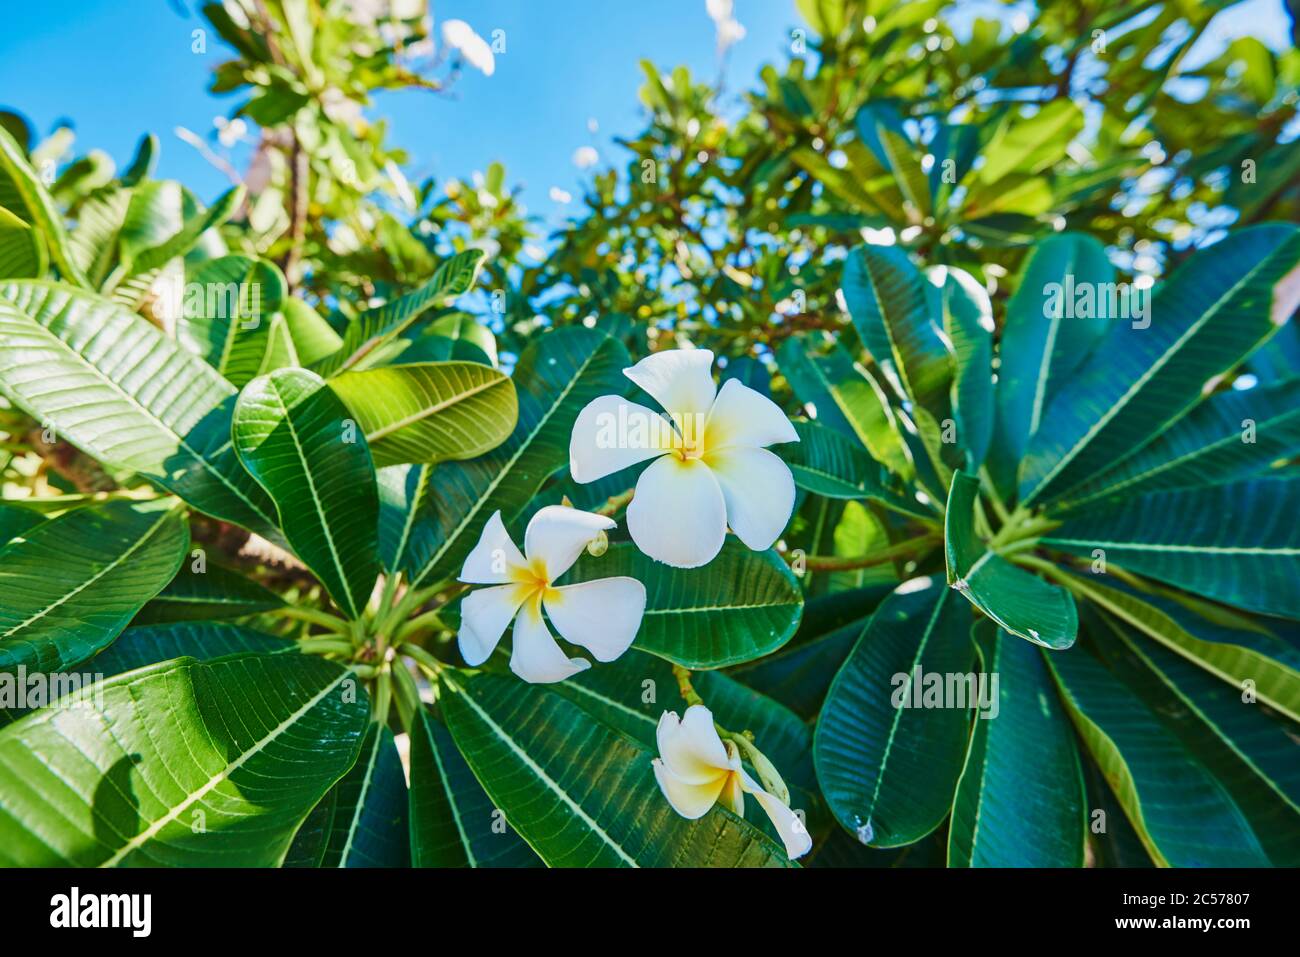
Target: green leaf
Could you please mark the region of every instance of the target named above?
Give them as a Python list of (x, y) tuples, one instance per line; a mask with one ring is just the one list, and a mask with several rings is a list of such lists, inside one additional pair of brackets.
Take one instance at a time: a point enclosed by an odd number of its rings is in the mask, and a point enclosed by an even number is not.
[(2, 547), (32, 528), (44, 521), (45, 517), (41, 512), (12, 503), (0, 501), (0, 547)]
[(180, 347), (145, 320), (99, 297), (56, 284), (36, 282), (0, 282), (0, 335), (7, 347), (0, 351), (0, 393), (37, 420), (52, 425), (64, 439), (111, 468), (134, 471), (206, 513), (268, 534), (273, 524), (271, 502), (239, 464), (231, 444), (230, 427), (235, 391), (213, 368)]
[(357, 434), (344, 404), (321, 378), (308, 370), (289, 369), (255, 379), (243, 389), (235, 409), (233, 427), (235, 445), (241, 462), (274, 500), (286, 538), (299, 557), (316, 573), (338, 606), (356, 620), (370, 597), (380, 570), (377, 527), (379, 508), (374, 468), (363, 436)]
[(32, 226), (9, 210), (0, 205), (0, 279), (23, 278), (36, 278), (43, 275), (48, 265), (45, 247), (39, 234)]
[(896, 581), (843, 592), (838, 592), (807, 602), (799, 628), (793, 638), (776, 652), (729, 669), (726, 673), (790, 708), (806, 721), (814, 718), (836, 674), (848, 656), (866, 624), (866, 617), (896, 586)]
[(319, 865), (323, 867), (404, 867), (409, 865), (410, 856), (407, 811), (408, 797), (401, 760), (391, 731), (380, 723), (371, 721), (352, 769), (333, 787), (336, 793), (329, 837)]
[(1107, 663), (1156, 712), (1190, 752), (1225, 787), (1250, 824), (1266, 853), (1278, 866), (1294, 866), (1300, 856), (1300, 765), (1295, 761), (1296, 745), (1292, 729), (1257, 703), (1244, 701), (1241, 693), (1153, 643), (1136, 641), (1131, 633), (1110, 618), (1097, 615), (1089, 622), (1089, 635)]
[(404, 365), (344, 373), (331, 380), (331, 386), (355, 416), (365, 434), (377, 467), (399, 464), (469, 459), (492, 450), (510, 436), (518, 421), (518, 403), (513, 382), (499, 370), (470, 361)]
[(147, 625), (133, 625), (125, 630), (107, 648), (84, 665), (85, 669), (106, 678), (175, 658), (190, 657), (204, 661), (244, 652), (268, 654), (297, 654), (297, 642), (226, 622), (184, 621)]
[(588, 712), (546, 688), (487, 673), (468, 676), (444, 672), (440, 705), (454, 740), (496, 807), (549, 866), (675, 866), (696, 867), (783, 866), (788, 862), (778, 847), (756, 829), (717, 806), (699, 820), (689, 821), (677, 815), (659, 790), (651, 766), (653, 753), (628, 737), (594, 720)]
[(803, 403), (807, 414), (821, 423), (856, 437), (874, 458), (897, 475), (907, 478), (913, 476), (914, 470), (908, 449), (900, 436), (898, 422), (883, 390), (869, 373), (854, 364), (848, 354), (837, 344), (833, 344), (825, 355), (815, 355), (811, 339), (795, 335), (778, 348), (778, 361), (793, 390)]
[(488, 328), (476, 320), (474, 316), (465, 313), (457, 312), (438, 318), (429, 324), (428, 335), (446, 338), (453, 342), (453, 354), (450, 358), (460, 359), (470, 357), (467, 355), (456, 355), (456, 351), (467, 353), (472, 349), (481, 353), (493, 367), (498, 364), (496, 339)]
[(1083, 648), (1061, 654), (1044, 656), (1059, 685), (1067, 712), (1152, 858), (1161, 866), (1267, 866), (1268, 862), (1250, 828), (1225, 790), (1161, 723), (1142, 701)]
[(1100, 242), (1085, 234), (1067, 232), (1052, 235), (1034, 245), (1025, 261), (1014, 296), (1008, 301), (999, 352), (1000, 362), (996, 390), (997, 418), (989, 465), (1001, 493), (1008, 498), (1015, 490), (1017, 469), (1032, 437), (1038, 432), (1048, 405), (1094, 348), (1109, 326), (1108, 311), (1096, 310), (1095, 315), (1075, 316), (1073, 289), (1099, 289), (1114, 282), (1114, 271)]
[(974, 514), (979, 494), (979, 481), (964, 472), (954, 474), (945, 519), (945, 552), (948, 584), (1008, 632), (1045, 647), (1057, 650), (1070, 647), (1075, 641), (1078, 623), (1073, 597), (1065, 588), (1047, 582), (1009, 562), (979, 539), (974, 529)]
[(344, 333), (342, 348), (312, 365), (313, 370), (322, 376), (329, 377), (356, 366), (375, 349), (398, 336), (430, 309), (443, 304), (463, 294), (472, 286), (484, 255), (478, 250), (466, 250), (445, 261), (426, 284), (413, 292), (363, 313), (350, 323)]
[(994, 428), (994, 387), (992, 369), (992, 347), (994, 326), (989, 295), (968, 272), (948, 267), (940, 293), (944, 332), (951, 343), (957, 372), (952, 386), (952, 406), (957, 426), (957, 437), (965, 455), (965, 467), (975, 473), (985, 460)]
[(611, 545), (601, 558), (584, 555), (562, 581), (566, 584), (627, 575), (643, 583), (647, 594), (645, 613), (633, 646), (690, 669), (714, 669), (760, 657), (780, 647), (795, 633), (804, 603), (797, 579), (774, 550), (756, 553), (729, 535), (716, 559), (698, 569), (681, 569), (653, 561), (629, 542)]
[(273, 263), (232, 255), (206, 261), (191, 275), (176, 331), (176, 339), (188, 349), (203, 358), (235, 386), (241, 387), (261, 373), (263, 360), (269, 348), (272, 326), (271, 317), (279, 310), (287, 288), (283, 275)]
[(860, 245), (850, 252), (843, 271), (841, 293), (865, 347), (901, 398), (909, 398), (938, 413), (948, 410), (948, 390), (954, 374), (953, 357), (932, 312), (927, 280), (911, 261), (906, 251), (896, 246)]
[(966, 761), (954, 798), (948, 844), (948, 866), (987, 867), (1079, 867), (1083, 864), (1087, 830), (1083, 780), (1071, 726), (1060, 705), (1050, 675), (1037, 648), (1009, 636), (986, 621), (979, 622), (972, 633), (982, 661), (982, 672), (991, 683), (996, 708), (982, 707), (974, 721)]
[[(942, 695), (945, 678), (970, 672), (974, 654), (970, 639), (971, 614), (937, 577), (914, 579), (901, 585), (876, 611), (832, 684), (818, 719), (814, 740), (814, 760), (823, 795), (839, 823), (871, 847), (896, 847), (914, 842), (934, 830), (950, 812), (953, 791), (960, 775), (969, 731), (969, 700), (944, 701)], [(965, 694), (965, 681), (957, 686)]]
[(1300, 454), (1300, 377), (1273, 385), (1241, 391), (1232, 390), (1213, 395), (1149, 445), (1097, 479), (1086, 483), (1058, 508), (1073, 510), (1096, 500), (1153, 491), (1196, 487), (1232, 482), (1267, 473), (1270, 464)]
[(567, 465), (572, 427), (583, 406), (601, 395), (623, 393), (628, 383), (621, 370), (631, 363), (625, 347), (599, 330), (571, 327), (544, 334), (524, 351), (513, 375), (519, 407), (518, 421), (511, 436), (494, 450), (473, 460), (439, 465), (436, 482), (425, 483), (423, 495), (414, 505), (420, 514), (407, 539), (414, 584), (430, 584), (456, 575), (492, 513), (499, 509), (508, 526), (516, 522), (546, 480)]
[(234, 619), (274, 609), (284, 606), (283, 600), (271, 591), (231, 570), (217, 565), (205, 565), (202, 572), (196, 572), (192, 563), (183, 563), (175, 578), (155, 597), (142, 608), (133, 621), (134, 626), (177, 621)]
[(74, 262), (67, 233), (61, 216), (44, 184), (28, 162), (23, 150), (7, 129), (0, 128), (0, 176), (8, 181), (4, 186), (10, 187), (4, 194), (11, 192), (23, 207), (14, 209), (6, 195), (4, 204), (11, 213), (39, 230), (49, 248), (51, 258), (67, 281), (83, 287), (87, 285), (84, 275)]
[(1157, 291), (1146, 321), (1117, 324), (1047, 408), (1053, 428), (1039, 430), (1030, 442), (1020, 473), (1020, 497), (1023, 504), (1050, 497), (1058, 498), (1142, 448), (1201, 402), (1207, 387), (1234, 368), (1274, 334), (1300, 304), (1300, 226), (1271, 224), (1244, 229), (1197, 253)]
[(0, 672), (23, 666), (29, 671), (55, 671), (84, 660), (110, 643), (147, 601), (155, 596), (175, 574), (188, 548), (189, 536), (183, 513), (171, 499), (148, 502), (113, 501), (74, 510), (29, 529), (23, 536), (0, 549), (0, 594), (6, 596), (0, 610)]
[(1122, 585), (1103, 585), (1090, 576), (1072, 576), (1069, 580), (1070, 587), (1118, 618), (1239, 690), (1249, 686), (1260, 700), (1296, 721), (1300, 721), (1300, 650), (1262, 628), (1234, 627), (1212, 621), (1180, 603), (1154, 594), (1142, 594)]
[(364, 694), (356, 694), (354, 674), (317, 656), (241, 654), (206, 663), (182, 658), (106, 680), (87, 701), (64, 702), (31, 714), (0, 731), (0, 862), (7, 866), (277, 866), (299, 825), (333, 783), (354, 764), (370, 707)]
[(983, 153), (985, 162), (977, 174), (983, 184), (993, 184), (1012, 173), (1036, 173), (1050, 168), (1064, 158), (1070, 141), (1083, 130), (1084, 122), (1083, 110), (1069, 99), (1059, 99), (1044, 105), (1031, 116), (1024, 117), (1009, 113)]
[(815, 494), (834, 499), (873, 499), (900, 513), (934, 520), (934, 514), (898, 490), (898, 484), (861, 445), (837, 430), (817, 422), (794, 419), (793, 424), (800, 441), (777, 445), (773, 449), (789, 466), (797, 486)]
[(206, 231), (224, 224), (243, 203), (246, 193), (245, 187), (239, 185), (227, 191), (208, 209), (186, 219), (178, 230), (161, 242), (138, 250), (124, 242), (121, 269), (129, 276), (140, 275), (161, 267), (174, 258), (182, 256), (195, 246)]
[(1044, 545), (1093, 558), (1099, 548), (1108, 563), (1241, 608), (1295, 618), (1300, 616), (1300, 591), (1293, 586), (1300, 577), (1300, 527), (1295, 520), (1300, 511), (1300, 480), (1261, 479), (1197, 489), (1159, 492), (1127, 500), (1070, 519), (1041, 539)]
[(488, 797), (457, 749), (451, 735), (426, 709), (422, 709), (411, 731), (410, 774), (411, 859), (415, 867), (534, 867), (542, 863), (531, 849), (510, 826)]
[(882, 166), (890, 171), (897, 186), (903, 196), (908, 219), (914, 222), (927, 216), (931, 210), (931, 198), (928, 179), (922, 167), (922, 156), (907, 136), (899, 113), (892, 105), (884, 103), (868, 103), (859, 110), (855, 118), (855, 126), (859, 137), (872, 151)]
[(309, 366), (340, 349), (343, 340), (326, 321), (308, 304), (298, 298), (286, 298), (282, 305), (282, 313), (293, 342), (295, 351), (302, 363)]

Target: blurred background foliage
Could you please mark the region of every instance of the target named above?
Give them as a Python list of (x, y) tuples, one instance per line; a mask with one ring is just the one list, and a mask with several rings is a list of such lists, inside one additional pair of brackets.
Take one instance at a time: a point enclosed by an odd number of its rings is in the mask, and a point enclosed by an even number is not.
[[(738, 94), (680, 67), (643, 63), (643, 129), (620, 140), (622, 158), (594, 172), (571, 217), (554, 231), (526, 213), (507, 170), (498, 163), (465, 179), (411, 181), (372, 100), (380, 90), (452, 91), (462, 70), (490, 70), (492, 38), (447, 29), (423, 0), (223, 0), (198, 10), (230, 55), (213, 73), (210, 89), (234, 103), (214, 137), (255, 142), (247, 168), (236, 169), (197, 136), (195, 144), (244, 191), (222, 198), (237, 205), (231, 216), (215, 215), (179, 182), (151, 180), (159, 143), (151, 135), (123, 171), (97, 149), (82, 153), (66, 127), (41, 140), (18, 111), (0, 115), (74, 228), (71, 245), (102, 251), (104, 235), (118, 235), (116, 258), (85, 254), (91, 279), (162, 324), (174, 321), (155, 292), (163, 268), (137, 269), (138, 255), (184, 226), (203, 232), (184, 258), (192, 264), (229, 252), (272, 260), (336, 332), (365, 308), (427, 282), (440, 258), (473, 246), (489, 254), (480, 290), (461, 304), (494, 333), (507, 368), (536, 328), (577, 323), (607, 327), (637, 352), (687, 341), (715, 350), (738, 374), (767, 376), (761, 363), (792, 334), (826, 329), (853, 351), (860, 345), (836, 292), (843, 258), (862, 239), (907, 249), (920, 265), (959, 265), (986, 285), (1000, 317), (1029, 246), (1062, 229), (1089, 233), (1103, 242), (1123, 279), (1148, 286), (1229, 226), (1300, 218), (1300, 122), (1297, 117), (1300, 52), (1277, 52), (1250, 36), (1235, 38), (1209, 63), (1183, 66), (1214, 17), (1236, 14), (1225, 2), (1043, 2), (1030, 15), (1019, 5), (954, 30), (955, 5), (938, 0), (798, 0), (787, 53)], [(1253, 371), (1267, 377), (1272, 356), (1300, 351), (1295, 335), (1277, 340), (1253, 360)], [(472, 330), (460, 310), (446, 309), (439, 330)], [(780, 399), (790, 395), (779, 376), (769, 385)], [(722, 52), (730, 40), (717, 16)]]

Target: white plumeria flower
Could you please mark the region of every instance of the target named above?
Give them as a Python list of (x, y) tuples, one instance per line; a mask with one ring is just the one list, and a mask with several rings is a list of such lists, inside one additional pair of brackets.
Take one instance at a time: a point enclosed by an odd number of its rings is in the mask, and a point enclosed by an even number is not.
[(738, 749), (734, 743), (723, 741), (716, 730), (711, 712), (703, 705), (691, 705), (681, 720), (675, 712), (665, 712), (658, 723), (657, 740), (660, 756), (652, 761), (656, 779), (664, 795), (677, 813), (688, 819), (699, 819), (719, 801), (738, 815), (743, 815), (745, 792), (755, 797), (781, 836), (788, 857), (794, 859), (810, 851), (812, 840), (803, 822), (781, 799), (766, 791), (743, 769)]
[(495, 59), (491, 48), (485, 40), (477, 34), (466, 21), (458, 19), (451, 19), (442, 23), (442, 37), (445, 44), (458, 52), (467, 62), (487, 76), (492, 76), (495, 68)]
[(599, 161), (599, 155), (596, 149), (590, 146), (581, 146), (576, 149), (572, 156), (572, 161), (577, 168), (584, 170), (594, 167)]
[(600, 662), (614, 661), (629, 648), (638, 631), (647, 599), (643, 583), (628, 577), (614, 577), (558, 587), (552, 584), (574, 564), (588, 543), (617, 524), (606, 517), (563, 506), (541, 508), (526, 526), (523, 555), (510, 539), (498, 511), (492, 515), (464, 565), (459, 581), (497, 586), (472, 591), (462, 602), (458, 645), (467, 664), (479, 666), (492, 654), (512, 619), (514, 623), (511, 670), (526, 682), (545, 683), (561, 681), (591, 666), (587, 659), (568, 657), (555, 640), (542, 617), (543, 609), (563, 639), (587, 649)]
[(774, 402), (733, 378), (716, 390), (711, 374), (713, 353), (707, 350), (667, 350), (652, 354), (623, 373), (661, 404), (668, 417), (619, 396), (602, 396), (592, 401), (578, 415), (571, 438), (570, 467), (573, 480), (586, 484), (651, 458), (658, 458), (642, 472), (626, 514), (629, 532), (639, 549), (652, 558), (682, 569), (702, 566), (712, 560), (722, 548), (728, 525), (751, 550), (769, 549), (787, 524), (793, 509), (796, 488), (788, 465), (764, 446), (800, 440), (791, 423)]

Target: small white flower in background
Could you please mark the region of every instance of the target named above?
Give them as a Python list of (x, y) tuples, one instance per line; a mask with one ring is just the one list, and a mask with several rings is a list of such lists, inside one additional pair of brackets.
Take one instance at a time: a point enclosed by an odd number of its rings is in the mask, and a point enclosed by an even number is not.
[(218, 133), (218, 140), (223, 147), (230, 148), (243, 139), (247, 133), (247, 123), (241, 118), (237, 117), (229, 121), (224, 116), (216, 116), (213, 121)]
[(458, 52), (466, 61), (487, 76), (492, 76), (495, 68), (495, 58), (490, 46), (464, 20), (452, 19), (442, 23), (442, 36), (444, 44)]
[(566, 204), (572, 202), (572, 195), (567, 191), (557, 186), (551, 186), (549, 193), (549, 198), (554, 202), (562, 204)]
[(557, 631), (567, 641), (585, 648), (600, 662), (614, 661), (629, 648), (639, 629), (647, 596), (643, 583), (628, 577), (611, 577), (556, 588), (553, 583), (571, 567), (590, 542), (617, 524), (607, 517), (562, 506), (546, 506), (533, 515), (525, 531), (524, 554), (511, 541), (498, 511), (493, 514), (463, 567), (459, 581), (494, 586), (473, 591), (463, 600), (458, 645), (467, 664), (477, 667), (489, 658), (513, 619), (514, 625), (510, 669), (521, 678), (534, 684), (561, 681), (591, 666), (584, 658), (569, 658), (555, 640), (542, 617), (543, 609)]
[(732, 378), (717, 391), (710, 372), (714, 354), (707, 350), (667, 350), (652, 354), (623, 373), (661, 404), (668, 417), (616, 395), (602, 396), (585, 406), (575, 422), (570, 444), (570, 472), (576, 482), (589, 483), (651, 458), (657, 459), (642, 472), (626, 514), (629, 532), (638, 548), (653, 559), (684, 569), (705, 565), (721, 551), (728, 525), (748, 548), (762, 551), (771, 547), (787, 524), (793, 509), (796, 488), (788, 465), (764, 446), (799, 440), (793, 426), (775, 402)]
[(596, 149), (590, 146), (583, 146), (576, 149), (572, 156), (572, 161), (577, 168), (584, 170), (594, 167), (599, 161), (599, 155)]
[(721, 56), (730, 46), (744, 38), (746, 34), (745, 28), (733, 16), (733, 0), (706, 0), (706, 11), (716, 27), (718, 52)]
[(795, 859), (811, 849), (812, 841), (802, 820), (779, 798), (763, 789), (742, 767), (739, 751), (732, 741), (723, 741), (716, 730), (711, 712), (704, 705), (691, 705), (681, 720), (675, 712), (664, 712), (656, 729), (660, 757), (653, 760), (654, 773), (662, 792), (676, 812), (689, 819), (699, 819), (719, 801), (739, 816), (744, 814), (744, 793), (754, 796), (781, 836), (788, 857)]

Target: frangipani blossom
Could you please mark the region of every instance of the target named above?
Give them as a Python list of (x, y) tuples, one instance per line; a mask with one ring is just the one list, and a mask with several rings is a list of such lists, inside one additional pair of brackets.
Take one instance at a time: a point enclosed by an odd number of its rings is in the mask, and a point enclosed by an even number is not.
[(648, 459), (657, 459), (642, 472), (626, 514), (629, 532), (639, 549), (652, 558), (683, 569), (701, 566), (712, 560), (722, 547), (728, 525), (750, 549), (765, 550), (773, 545), (791, 516), (796, 490), (789, 466), (764, 446), (799, 440), (791, 422), (774, 402), (733, 378), (717, 389), (710, 374), (714, 354), (707, 350), (667, 350), (652, 354), (623, 373), (661, 404), (667, 416), (618, 396), (602, 396), (589, 403), (577, 417), (570, 442), (570, 471), (575, 481), (586, 484)]
[(643, 583), (628, 577), (614, 577), (558, 587), (553, 583), (566, 572), (593, 539), (617, 524), (606, 517), (563, 506), (541, 508), (528, 523), (523, 554), (510, 539), (498, 511), (491, 516), (478, 542), (465, 561), (459, 581), (494, 586), (473, 591), (463, 600), (458, 645), (467, 664), (477, 667), (489, 658), (513, 619), (514, 624), (510, 669), (526, 682), (545, 683), (561, 681), (591, 666), (584, 658), (569, 658), (554, 639), (542, 615), (543, 610), (563, 639), (587, 649), (599, 662), (613, 661), (625, 652), (637, 634), (647, 600)]
[(733, 742), (722, 740), (715, 727), (712, 714), (706, 706), (697, 704), (689, 707), (681, 720), (675, 712), (665, 712), (658, 723), (657, 738), (660, 757), (652, 761), (656, 779), (665, 797), (677, 812), (687, 819), (699, 819), (719, 801), (738, 815), (743, 815), (745, 792), (755, 797), (781, 836), (788, 857), (794, 859), (808, 852), (813, 842), (801, 819), (779, 798), (763, 789), (742, 767), (739, 751)]
[(487, 76), (492, 76), (495, 68), (495, 59), (492, 49), (484, 39), (478, 35), (468, 23), (459, 19), (449, 19), (442, 24), (442, 36), (444, 44), (458, 52), (466, 61)]

